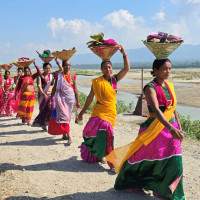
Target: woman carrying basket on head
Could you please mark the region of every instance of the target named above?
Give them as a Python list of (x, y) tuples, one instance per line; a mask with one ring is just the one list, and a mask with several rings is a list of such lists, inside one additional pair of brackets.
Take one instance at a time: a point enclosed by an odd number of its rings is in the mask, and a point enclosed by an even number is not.
[(55, 94), (55, 103), (56, 105), (50, 119), (48, 129), (48, 133), (54, 135), (63, 135), (62, 139), (67, 140), (68, 140), (68, 145), (70, 145), (72, 141), (70, 134), (70, 124), (71, 116), (75, 100), (76, 98), (76, 105), (78, 109), (80, 106), (78, 98), (78, 93), (76, 81), (76, 75), (70, 73), (71, 63), (69, 60), (62, 61), (62, 66), (59, 64), (57, 57), (55, 60), (60, 69), (63, 68), (62, 72), (58, 74), (55, 80), (55, 84), (52, 90), (51, 97), (51, 101), (53, 98)]
[[(18, 107), (18, 106), (20, 99), (20, 91), (16, 92), (18, 91), (16, 91), (18, 83), (20, 78), (23, 74), (23, 68), (18, 67), (17, 70), (17, 74), (18, 72), (17, 76), (14, 76), (14, 82), (16, 86), (15, 89), (15, 96), (16, 94), (18, 98), (16, 99), (14, 108), (14, 112), (17, 113)], [(16, 118), (18, 118), (18, 114), (16, 116)]]
[(105, 158), (114, 165), (117, 173), (119, 173), (116, 179), (114, 188), (117, 190), (130, 189), (142, 192), (144, 189), (153, 191), (154, 196), (161, 199), (180, 200), (185, 200), (182, 182), (183, 173), (181, 147), (181, 142), (184, 136), (180, 125), (178, 115), (176, 111), (176, 97), (172, 83), (165, 81), (169, 78), (171, 71), (171, 63), (169, 59), (162, 59), (158, 60), (156, 59), (153, 64), (153, 68), (152, 75), (156, 77), (149, 83), (144, 86), (144, 93), (146, 98), (149, 111), (149, 115), (146, 121), (140, 125), (140, 128), (138, 136), (135, 141), (123, 147), (117, 148)]
[(36, 65), (34, 61), (33, 63), (37, 71), (36, 73), (32, 75), (31, 69), (28, 67), (24, 67), (24, 75), (20, 77), (17, 87), (16, 92), (17, 92), (16, 95), (15, 99), (19, 98), (18, 97), (18, 93), (21, 89), (20, 97), (20, 101), (18, 107), (18, 113), (17, 111), (18, 116), (22, 119), (22, 123), (27, 123), (27, 125), (30, 125), (30, 123), (34, 108), (34, 106), (36, 99), (34, 87), (34, 79), (38, 77), (41, 72), (37, 65)]
[[(115, 124), (116, 116), (116, 102), (117, 82), (121, 80), (126, 74), (129, 71), (130, 67), (129, 61), (127, 55), (123, 46), (119, 45), (120, 47), (120, 51), (123, 55), (124, 67), (118, 74), (112, 76), (112, 63), (109, 61), (103, 61), (101, 64), (101, 70), (103, 75), (97, 78), (92, 80), (91, 90), (88, 96), (84, 106), (77, 119), (82, 121), (83, 115), (89, 106), (95, 96), (97, 101), (93, 108), (93, 112), (83, 131), (83, 137), (84, 141), (79, 148), (81, 148), (81, 156), (83, 160), (89, 163), (99, 162), (103, 162), (103, 158), (110, 153), (113, 149), (113, 141), (114, 135), (113, 128)], [(111, 169), (112, 169), (112, 165), (108, 163)]]
[(44, 63), (43, 66), (44, 73), (39, 75), (38, 78), (38, 87), (39, 91), (38, 95), (39, 109), (39, 113), (35, 119), (32, 125), (34, 127), (41, 127), (44, 131), (48, 130), (46, 128), (47, 125), (48, 127), (49, 120), (55, 106), (54, 98), (53, 100), (52, 98), (52, 103), (50, 106), (50, 100), (52, 88), (55, 80), (55, 78), (54, 74), (50, 73), (52, 68), (51, 64), (49, 63)]
[(15, 86), (14, 79), (10, 77), (10, 71), (5, 71), (5, 74), (3, 83), (2, 87), (3, 93), (3, 104), (0, 110), (0, 115), (11, 116), (15, 115), (14, 114), (15, 98)]
[(2, 90), (4, 79), (2, 75), (2, 70), (0, 66), (0, 111), (2, 106), (3, 106), (3, 88)]

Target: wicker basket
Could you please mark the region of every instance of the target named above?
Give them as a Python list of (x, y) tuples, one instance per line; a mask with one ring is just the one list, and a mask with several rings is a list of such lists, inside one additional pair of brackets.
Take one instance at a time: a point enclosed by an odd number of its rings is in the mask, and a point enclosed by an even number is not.
[(44, 63), (48, 63), (52, 61), (55, 57), (44, 57), (37, 51), (36, 51), (38, 54), (40, 58)]
[(0, 64), (0, 67), (4, 69), (5, 71), (9, 71), (10, 69), (13, 65), (11, 64)]
[(159, 43), (149, 42), (143, 41), (144, 45), (153, 53), (157, 60), (158, 59), (165, 59), (176, 49), (183, 43), (183, 41), (179, 42), (167, 43)]
[(95, 46), (90, 48), (91, 51), (102, 59), (102, 61), (109, 61), (114, 54), (116, 53), (119, 48), (119, 46), (118, 45), (112, 46), (107, 46), (103, 45), (105, 46)]
[(20, 61), (14, 61), (13, 64), (18, 67), (20, 68), (29, 67), (30, 65), (35, 59), (30, 59), (32, 60)]
[(76, 54), (76, 49), (72, 49), (70, 50), (55, 51), (53, 52), (52, 53), (53, 56), (58, 58), (59, 59), (63, 61), (69, 60), (74, 54), (75, 52)]

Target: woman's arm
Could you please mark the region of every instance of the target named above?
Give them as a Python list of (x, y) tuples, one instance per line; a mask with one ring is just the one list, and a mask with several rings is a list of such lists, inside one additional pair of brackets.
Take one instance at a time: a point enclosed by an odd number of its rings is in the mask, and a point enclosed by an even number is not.
[(181, 131), (182, 131), (181, 123), (180, 122), (177, 110), (175, 108), (174, 115), (175, 113), (175, 117), (178, 123), (178, 125)]
[(41, 73), (40, 69), (39, 68), (36, 64), (34, 60), (33, 63), (37, 71), (36, 73), (32, 75), (33, 80), (38, 77)]
[(80, 107), (80, 105), (78, 97), (78, 91), (77, 86), (76, 79), (74, 79), (74, 90), (76, 102), (77, 109), (78, 108)]
[(55, 78), (55, 83), (52, 89), (51, 94), (51, 100), (52, 100), (55, 94), (56, 90), (58, 77)]
[(123, 55), (124, 67), (117, 75), (117, 81), (119, 81), (126, 75), (130, 68), (130, 65), (128, 57), (123, 46), (121, 44), (120, 46), (120, 51), (122, 54)]
[(78, 119), (80, 122), (83, 118), (83, 114), (84, 114), (91, 103), (93, 99), (94, 95), (94, 92), (92, 86), (89, 94), (86, 100), (85, 104), (83, 108), (79, 114)]
[(176, 139), (177, 139), (181, 141), (183, 140), (184, 136), (181, 130), (179, 130), (170, 124), (167, 120), (162, 112), (159, 108), (159, 106), (156, 93), (154, 89), (149, 86), (146, 86), (144, 90), (145, 97), (146, 97), (154, 114), (158, 119), (171, 133), (175, 140)]
[(62, 66), (58, 60), (58, 58), (55, 58), (55, 61), (59, 68), (60, 72), (63, 72), (64, 70)]
[(48, 97), (43, 90), (42, 86), (41, 77), (39, 76), (38, 75), (37, 80), (38, 89), (41, 95), (44, 96), (45, 99)]

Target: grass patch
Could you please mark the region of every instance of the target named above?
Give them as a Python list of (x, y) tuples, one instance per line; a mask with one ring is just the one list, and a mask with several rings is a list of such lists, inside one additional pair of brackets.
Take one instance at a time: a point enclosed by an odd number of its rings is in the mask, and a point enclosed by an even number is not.
[(187, 117), (187, 118), (183, 116), (179, 115), (180, 121), (182, 128), (183, 132), (184, 132), (186, 137), (192, 138), (200, 140), (200, 120), (191, 121), (190, 116)]

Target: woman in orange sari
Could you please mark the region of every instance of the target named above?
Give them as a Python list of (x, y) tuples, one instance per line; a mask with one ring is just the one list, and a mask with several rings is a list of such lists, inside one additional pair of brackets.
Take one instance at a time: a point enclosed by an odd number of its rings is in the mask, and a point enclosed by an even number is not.
[(135, 141), (123, 147), (118, 148), (111, 152), (111, 153), (105, 158), (115, 166), (116, 173), (119, 173), (116, 179), (114, 188), (117, 190), (129, 189), (143, 192), (143, 189), (152, 190), (154, 196), (160, 199), (171, 200), (185, 200), (182, 183), (183, 171), (182, 163), (181, 142), (184, 136), (181, 128), (176, 110), (176, 96), (174, 90), (173, 84), (164, 80), (169, 78), (171, 71), (171, 61), (168, 59), (154, 60), (152, 74), (155, 78), (149, 83), (144, 86), (144, 93), (146, 98), (149, 111), (149, 115), (146, 121), (141, 124), (138, 136)]
[(16, 91), (16, 95), (15, 99), (19, 98), (16, 96), (21, 89), (20, 99), (18, 107), (18, 113), (17, 111), (18, 116), (22, 119), (22, 123), (27, 123), (27, 125), (30, 125), (30, 123), (34, 108), (34, 106), (36, 99), (34, 87), (34, 79), (38, 77), (41, 73), (41, 72), (37, 65), (36, 65), (34, 61), (33, 63), (37, 71), (36, 73), (32, 75), (31, 69), (29, 67), (25, 67), (24, 70), (24, 76), (21, 76), (18, 83)]
[[(104, 162), (103, 158), (110, 153), (113, 149), (113, 143), (114, 135), (113, 128), (115, 124), (116, 116), (116, 102), (117, 82), (121, 80), (126, 74), (129, 71), (130, 67), (129, 61), (127, 55), (123, 46), (120, 46), (120, 51), (123, 55), (124, 67), (118, 74), (112, 76), (112, 64), (110, 61), (106, 61), (102, 62), (101, 66), (101, 70), (104, 75), (92, 80), (92, 85), (91, 90), (88, 96), (84, 106), (77, 119), (82, 121), (83, 115), (89, 106), (95, 96), (97, 101), (93, 108), (93, 112), (83, 131), (83, 137), (84, 141), (79, 148), (81, 148), (81, 156), (83, 160), (89, 163), (100, 162)], [(109, 163), (111, 170), (113, 166)]]

